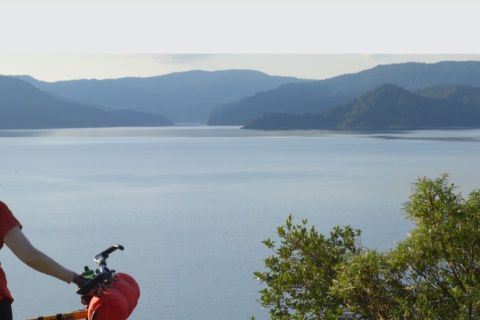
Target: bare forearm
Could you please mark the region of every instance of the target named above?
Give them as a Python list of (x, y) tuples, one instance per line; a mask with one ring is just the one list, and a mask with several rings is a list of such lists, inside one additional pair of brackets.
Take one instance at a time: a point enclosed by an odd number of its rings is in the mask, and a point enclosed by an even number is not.
[(65, 268), (43, 253), (39, 250), (35, 250), (30, 257), (23, 262), (32, 268), (38, 271), (48, 275), (52, 276), (61, 280), (67, 283), (72, 283), (75, 273)]
[(68, 283), (72, 282), (76, 274), (72, 271), (68, 270), (46, 255), (34, 247), (28, 240), (22, 232), (19, 227), (15, 227), (7, 233), (4, 239), (5, 243), (20, 260), (32, 268), (38, 271), (54, 277)]

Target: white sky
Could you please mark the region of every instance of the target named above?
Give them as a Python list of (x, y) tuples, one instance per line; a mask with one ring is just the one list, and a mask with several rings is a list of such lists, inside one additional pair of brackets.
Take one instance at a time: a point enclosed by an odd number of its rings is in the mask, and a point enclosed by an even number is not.
[(58, 55), (48, 54), (0, 54), (0, 74), (7, 75), (30, 75), (38, 79), (49, 81), (92, 78), (100, 79), (130, 76), (149, 76), (160, 75), (180, 71), (201, 69), (206, 70), (245, 69), (258, 70), (273, 75), (292, 76), (313, 79), (322, 79), (345, 73), (351, 73), (370, 68), (379, 64), (386, 64), (412, 61), (419, 62), (435, 62), (445, 60), (480, 60), (480, 55), (405, 55), (379, 54), (375, 55), (359, 54), (275, 54), (204, 54), (200, 55), (192, 54), (170, 55), (116, 54), (62, 54)]

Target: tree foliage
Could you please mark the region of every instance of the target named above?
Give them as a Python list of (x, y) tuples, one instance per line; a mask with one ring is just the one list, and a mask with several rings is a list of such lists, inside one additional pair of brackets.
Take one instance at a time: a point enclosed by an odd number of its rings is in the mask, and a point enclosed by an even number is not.
[(414, 185), (413, 192), (405, 207), (406, 216), (416, 224), (408, 237), (389, 250), (382, 252), (362, 247), (360, 243), (360, 231), (349, 227), (336, 227), (327, 235), (320, 234), (314, 226), (309, 227), (306, 219), (297, 225), (291, 216), (277, 229), (278, 241), (268, 239), (263, 242), (272, 254), (265, 259), (265, 270), (254, 274), (265, 286), (260, 292), (262, 305), (269, 309), (271, 319), (459, 319), (480, 319), (480, 191), (474, 190), (466, 199), (456, 192), (456, 188), (445, 175), (436, 179), (420, 178)]

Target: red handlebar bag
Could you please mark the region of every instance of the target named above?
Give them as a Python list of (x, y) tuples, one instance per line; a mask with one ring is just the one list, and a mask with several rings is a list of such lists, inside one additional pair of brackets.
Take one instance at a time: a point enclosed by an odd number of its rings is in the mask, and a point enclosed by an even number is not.
[(133, 311), (137, 304), (140, 296), (140, 290), (136, 281), (129, 275), (121, 273), (116, 273), (114, 281), (110, 287), (104, 290), (100, 296), (94, 296), (91, 300), (88, 307), (88, 320), (127, 320), (130, 315)]

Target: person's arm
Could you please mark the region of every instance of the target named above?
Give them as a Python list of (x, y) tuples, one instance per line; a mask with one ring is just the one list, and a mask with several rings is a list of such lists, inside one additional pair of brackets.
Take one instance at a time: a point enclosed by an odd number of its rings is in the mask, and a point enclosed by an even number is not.
[(27, 265), (36, 270), (59, 279), (67, 283), (75, 282), (78, 277), (76, 273), (65, 268), (43, 253), (34, 247), (26, 237), (18, 226), (16, 226), (7, 232), (4, 238), (4, 242), (19, 259)]

